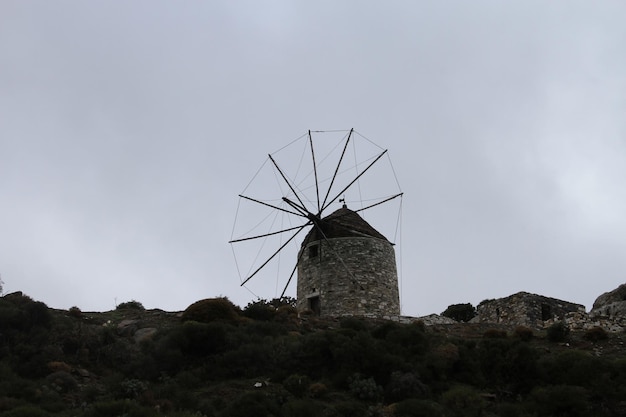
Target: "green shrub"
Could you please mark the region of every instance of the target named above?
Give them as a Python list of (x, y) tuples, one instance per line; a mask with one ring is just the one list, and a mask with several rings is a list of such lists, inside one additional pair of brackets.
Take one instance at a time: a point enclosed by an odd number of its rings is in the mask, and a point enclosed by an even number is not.
[(469, 303), (464, 304), (455, 304), (448, 306), (446, 310), (440, 315), (450, 318), (459, 322), (467, 322), (476, 316), (476, 308)]
[(553, 324), (547, 328), (546, 332), (548, 340), (552, 342), (562, 342), (566, 341), (569, 335), (570, 330), (566, 324), (562, 320)]
[(597, 326), (592, 328), (588, 329), (584, 332), (583, 337), (586, 340), (594, 342), (598, 342), (599, 341), (608, 339), (608, 333), (602, 328)]
[(121, 303), (117, 305), (116, 310), (133, 310), (144, 311), (145, 309), (143, 305), (139, 302), (135, 300), (131, 300), (131, 301)]
[(182, 319), (184, 321), (195, 321), (205, 323), (207, 323), (218, 320), (231, 321), (236, 321), (239, 317), (239, 308), (236, 306), (225, 297), (219, 297), (221, 298), (203, 299), (192, 304), (183, 312)]

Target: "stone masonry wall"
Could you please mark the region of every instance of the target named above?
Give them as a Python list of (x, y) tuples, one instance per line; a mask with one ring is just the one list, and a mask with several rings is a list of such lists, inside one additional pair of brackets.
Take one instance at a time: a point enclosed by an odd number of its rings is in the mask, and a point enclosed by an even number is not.
[[(297, 309), (301, 311), (318, 308), (319, 314), (323, 316), (340, 316), (351, 315), (377, 317), (394, 316), (400, 315), (398, 284), (394, 249), (390, 243), (382, 239), (367, 237), (348, 237), (312, 242), (300, 250), (298, 266)], [(311, 247), (317, 245), (317, 249)]]
[(482, 322), (524, 325), (534, 328), (545, 328), (547, 323), (552, 323), (556, 320), (563, 320), (568, 313), (578, 312), (585, 313), (585, 306), (552, 298), (524, 292), (521, 292), (505, 298), (494, 300), (485, 301), (478, 305), (477, 310), (477, 321)]

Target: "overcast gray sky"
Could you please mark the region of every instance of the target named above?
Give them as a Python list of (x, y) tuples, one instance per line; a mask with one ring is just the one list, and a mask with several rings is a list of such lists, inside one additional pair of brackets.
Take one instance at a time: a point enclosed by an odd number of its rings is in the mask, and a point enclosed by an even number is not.
[[(268, 155), (309, 130), (354, 129), (387, 150), (403, 191), (401, 244), (397, 246), (402, 285), (402, 311), (409, 316), (441, 312), (450, 304), (507, 296), (523, 290), (583, 304), (589, 309), (596, 297), (626, 281), (626, 4), (622, 1), (317, 1), (219, 1), (203, 2), (125, 1), (52, 1), (7, 0), (0, 2), (0, 272), (7, 292), (20, 290), (52, 307), (107, 311), (120, 302), (136, 299), (149, 308), (181, 310), (198, 299), (223, 295), (242, 307), (254, 297), (241, 286), (229, 243), (238, 196)], [(276, 296), (275, 283), (268, 283), (264, 297)]]

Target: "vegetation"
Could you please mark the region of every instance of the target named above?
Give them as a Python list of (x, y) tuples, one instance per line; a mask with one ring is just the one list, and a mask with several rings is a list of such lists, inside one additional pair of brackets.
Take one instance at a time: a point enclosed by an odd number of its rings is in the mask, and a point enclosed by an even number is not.
[(441, 315), (452, 319), (461, 322), (468, 322), (476, 316), (476, 309), (473, 305), (469, 303), (463, 304), (454, 304), (449, 306)]
[(84, 416), (88, 417), (133, 416), (213, 417), (238, 416), (391, 416), (619, 416), (626, 396), (626, 358), (621, 335), (595, 329), (577, 333), (558, 323), (543, 332), (520, 326), (507, 329), (475, 324), (426, 326), (422, 323), (402, 324), (389, 321), (348, 318), (337, 320), (295, 316), (290, 299), (285, 302), (257, 300), (241, 310), (225, 298), (205, 299), (191, 305), (181, 314), (138, 308), (141, 303), (102, 313), (85, 313), (76, 306), (67, 311), (49, 309), (46, 305), (18, 293), (0, 297), (0, 416)]

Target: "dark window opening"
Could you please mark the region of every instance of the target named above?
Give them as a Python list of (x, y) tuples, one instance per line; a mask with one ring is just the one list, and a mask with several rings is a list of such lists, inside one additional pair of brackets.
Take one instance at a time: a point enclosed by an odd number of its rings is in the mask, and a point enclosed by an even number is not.
[(549, 320), (552, 319), (552, 315), (551, 308), (550, 306), (546, 304), (542, 304), (541, 307), (541, 316), (543, 321)]
[(320, 316), (321, 310), (321, 308), (319, 296), (315, 296), (315, 297), (308, 298), (309, 309), (317, 316)]
[(319, 246), (317, 245), (311, 245), (313, 246), (309, 246), (309, 258), (313, 258), (318, 256), (319, 254)]

